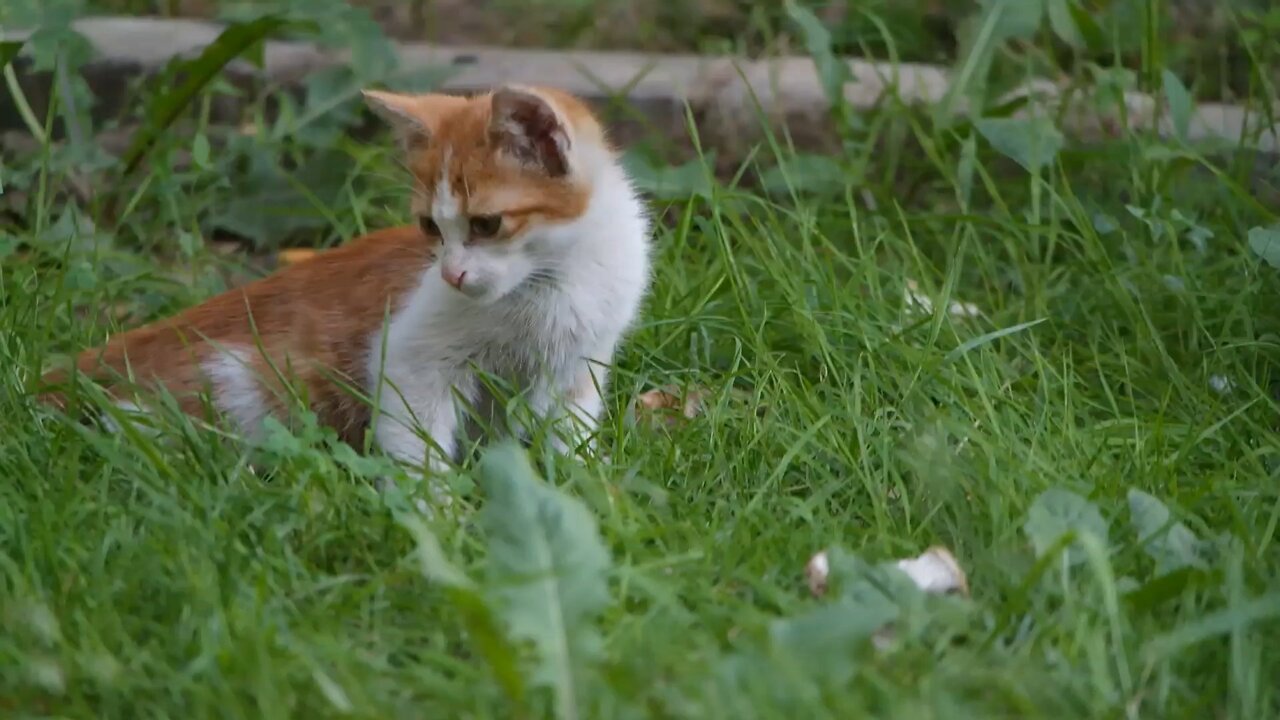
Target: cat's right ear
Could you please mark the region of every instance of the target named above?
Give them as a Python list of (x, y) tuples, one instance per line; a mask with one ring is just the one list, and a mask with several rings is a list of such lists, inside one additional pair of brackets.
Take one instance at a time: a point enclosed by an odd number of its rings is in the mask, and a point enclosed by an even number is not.
[(444, 115), (466, 104), (465, 98), (438, 94), (408, 95), (391, 92), (367, 89), (362, 91), (365, 101), (374, 112), (389, 124), (406, 150), (421, 149), (429, 143)]

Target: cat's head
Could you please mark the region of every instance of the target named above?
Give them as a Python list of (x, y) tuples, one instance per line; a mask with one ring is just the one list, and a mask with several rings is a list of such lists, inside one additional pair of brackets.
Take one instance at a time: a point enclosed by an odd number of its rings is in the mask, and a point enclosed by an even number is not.
[(547, 88), (505, 87), (472, 97), (440, 94), (406, 95), (370, 90), (363, 94), (372, 108), (392, 125), (400, 139), (415, 186), (413, 209), (428, 240), (440, 242), (437, 267), (445, 281), (465, 295), (483, 303), (497, 301), (525, 282), (551, 281), (557, 260), (572, 250), (572, 234), (559, 231), (585, 214), (597, 182), (605, 182), (601, 167), (614, 159), (598, 121), (581, 101), (563, 92)]

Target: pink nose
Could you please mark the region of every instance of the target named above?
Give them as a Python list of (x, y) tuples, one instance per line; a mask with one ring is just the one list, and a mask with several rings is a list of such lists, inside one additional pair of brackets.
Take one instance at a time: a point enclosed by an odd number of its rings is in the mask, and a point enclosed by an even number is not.
[(450, 285), (460, 291), (466, 276), (466, 271), (459, 271), (442, 267), (441, 271), (443, 279)]

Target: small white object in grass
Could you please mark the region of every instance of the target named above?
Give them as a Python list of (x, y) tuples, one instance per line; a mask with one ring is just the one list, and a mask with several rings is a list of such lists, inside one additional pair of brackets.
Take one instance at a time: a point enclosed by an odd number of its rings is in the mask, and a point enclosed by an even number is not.
[[(924, 592), (938, 594), (957, 592), (967, 596), (969, 592), (966, 575), (952, 553), (943, 546), (932, 546), (918, 557), (898, 560), (895, 564)], [(817, 553), (806, 563), (805, 574), (812, 595), (819, 596), (825, 595), (830, 569), (826, 550)]]
[(948, 307), (949, 313), (953, 316), (957, 317), (972, 318), (981, 316), (982, 314), (976, 304), (968, 302), (952, 301)]
[(805, 572), (809, 587), (813, 595), (821, 596), (825, 593), (829, 574), (829, 563), (826, 551), (820, 551), (811, 558), (806, 565)]
[[(932, 300), (920, 290), (918, 282), (913, 279), (907, 279), (904, 291), (904, 299), (908, 310), (917, 311), (921, 314), (932, 314), (934, 306)], [(948, 304), (948, 312), (952, 317), (967, 318), (981, 317), (982, 313), (978, 306), (972, 302), (952, 301)]]
[(896, 564), (904, 572), (925, 592), (941, 594), (952, 592), (968, 593), (967, 577), (950, 551), (943, 546), (933, 546), (921, 555), (915, 558), (899, 560)]
[(1224, 395), (1229, 393), (1234, 389), (1235, 385), (1227, 376), (1216, 374), (1209, 377), (1209, 386), (1216, 392)]
[(908, 279), (904, 291), (904, 298), (908, 309), (917, 310), (922, 314), (931, 314), (933, 311), (933, 304), (931, 299), (919, 290), (919, 286), (917, 281), (913, 279)]

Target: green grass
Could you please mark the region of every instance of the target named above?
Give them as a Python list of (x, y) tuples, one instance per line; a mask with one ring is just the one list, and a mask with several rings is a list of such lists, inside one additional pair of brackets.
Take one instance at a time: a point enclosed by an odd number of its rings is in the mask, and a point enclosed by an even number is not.
[[(869, 116), (841, 162), (850, 186), (796, 194), (717, 185), (706, 195), (661, 204), (657, 278), (641, 323), (620, 354), (602, 443), (611, 460), (565, 461), (533, 448), (538, 466), (560, 490), (547, 507), (584, 506), (610, 556), (604, 612), (573, 627), (603, 640), (601, 660), (580, 666), (580, 717), (1260, 718), (1280, 715), (1280, 413), (1280, 274), (1247, 250), (1247, 230), (1275, 222), (1267, 177), (1250, 193), (1245, 177), (1154, 151), (1164, 144), (1138, 136), (1064, 152), (1035, 179), (979, 142), (971, 163), (957, 137), (889, 105)], [(501, 642), (495, 664), (463, 596), (427, 578), (398, 498), (378, 496), (367, 480), (383, 468), (305, 427), (256, 451), (171, 413), (157, 418), (158, 434), (111, 435), (38, 409), (26, 392), (47, 357), (100, 341), (110, 329), (166, 314), (227, 287), (228, 259), (203, 242), (219, 213), (241, 214), (255, 198), (213, 165), (176, 169), (152, 162), (117, 223), (95, 227), (57, 193), (66, 167), (55, 152), (31, 169), (28, 210), (0, 236), (0, 367), (0, 709), (5, 717), (504, 717), (554, 715), (546, 690), (514, 703), (501, 667), (530, 682), (539, 662)], [(972, 597), (947, 603), (901, 601), (898, 644), (876, 652), (856, 625), (871, 612), (853, 576), (827, 600), (810, 597), (802, 570), (814, 551), (838, 545), (871, 563), (916, 555), (934, 543), (949, 546), (967, 570)], [(309, 238), (325, 245), (408, 217), (390, 150), (338, 138), (323, 200), (311, 194)], [(493, 602), (493, 568), (509, 557), (484, 523), (488, 496), (470, 464), (458, 474), (459, 516), (424, 521), (448, 558), (482, 586), (481, 602)], [(671, 427), (633, 419), (635, 395), (667, 383), (710, 390), (703, 414)], [(1140, 490), (1167, 506), (1181, 526), (1163, 535), (1130, 509)], [(912, 279), (940, 312), (914, 313), (904, 297)], [(981, 318), (954, 318), (944, 311), (950, 299), (977, 304)], [(590, 544), (588, 520), (574, 516), (570, 543)], [(315, 187), (303, 166), (294, 185)]]

